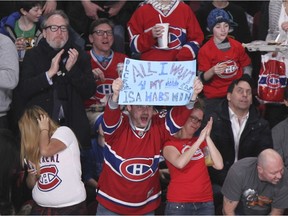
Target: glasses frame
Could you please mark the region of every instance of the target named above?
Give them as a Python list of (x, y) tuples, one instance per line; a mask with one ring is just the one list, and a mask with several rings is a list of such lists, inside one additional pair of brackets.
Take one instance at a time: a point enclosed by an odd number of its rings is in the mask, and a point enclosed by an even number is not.
[(201, 124), (203, 120), (204, 119), (200, 119), (195, 116), (189, 116), (190, 121), (196, 124)]
[[(64, 25), (59, 26), (57, 25), (50, 25), (48, 26), (47, 26), (43, 29), (50, 29), (51, 32), (56, 32), (60, 29), (61, 32), (68, 32), (68, 26)], [(53, 29), (54, 27), (54, 31)]]
[(108, 36), (113, 36), (113, 30), (105, 30), (107, 31), (103, 30), (95, 30), (91, 33), (94, 34), (95, 32), (97, 36), (104, 36), (106, 34)]

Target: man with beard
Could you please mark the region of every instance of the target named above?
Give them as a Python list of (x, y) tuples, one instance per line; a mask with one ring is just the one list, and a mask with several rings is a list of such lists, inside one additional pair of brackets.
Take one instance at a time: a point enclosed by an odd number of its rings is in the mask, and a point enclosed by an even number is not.
[(89, 124), (83, 104), (84, 100), (90, 98), (95, 92), (95, 85), (90, 62), (88, 55), (69, 38), (69, 19), (63, 11), (57, 10), (46, 15), (42, 23), (43, 34), (44, 38), (40, 41), (38, 45), (27, 52), (24, 59), (19, 86), (19, 96), (24, 109), (33, 105), (37, 105), (44, 109), (49, 115), (61, 125), (68, 126), (73, 130), (82, 146), (90, 146), (90, 135)]

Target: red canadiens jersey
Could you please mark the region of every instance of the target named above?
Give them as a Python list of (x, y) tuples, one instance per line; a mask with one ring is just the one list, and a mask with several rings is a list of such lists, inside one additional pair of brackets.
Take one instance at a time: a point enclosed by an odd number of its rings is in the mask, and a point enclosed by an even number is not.
[[(260, 70), (258, 82), (258, 86), (257, 90), (258, 96), (261, 100), (263, 100), (267, 102), (283, 102), (284, 99), (285, 89), (287, 85), (287, 78), (285, 74), (286, 68), (285, 62), (281, 59), (282, 60), (276, 59), (272, 59), (271, 56), (270, 52), (263, 57), (262, 55), (262, 66)], [(265, 58), (266, 56), (270, 58)], [(279, 58), (279, 55), (276, 57)]]
[[(183, 169), (179, 169), (167, 161), (166, 162), (170, 172), (171, 180), (168, 187), (167, 198), (168, 202), (206, 202), (213, 201), (213, 196), (212, 187), (207, 167), (205, 163), (204, 155), (202, 149), (208, 144), (204, 141), (196, 151), (190, 161)], [(179, 140), (179, 139), (168, 141), (164, 146), (173, 146), (182, 154), (187, 150), (197, 141), (198, 137), (194, 137), (191, 139)]]
[(203, 45), (200, 49), (198, 57), (198, 70), (202, 72), (206, 72), (212, 67), (219, 63), (226, 63), (228, 66), (224, 72), (220, 75), (215, 74), (212, 78), (211, 82), (205, 84), (203, 89), (204, 95), (208, 98), (220, 98), (226, 96), (228, 87), (233, 80), (240, 78), (243, 74), (243, 67), (250, 65), (251, 61), (245, 50), (241, 44), (237, 41), (231, 38), (228, 38), (231, 48), (226, 51), (219, 50), (216, 46), (214, 42), (212, 37), (208, 42)]
[[(191, 60), (195, 58), (198, 52), (200, 46), (204, 38), (202, 31), (196, 17), (190, 7), (181, 1), (176, 1), (175, 3), (167, 15), (164, 15), (161, 10), (157, 10), (150, 4), (144, 4), (137, 9), (133, 14), (128, 24), (128, 29), (130, 37), (130, 47), (132, 52), (141, 53), (141, 59), (144, 60), (165, 61), (186, 60)], [(168, 49), (158, 49), (157, 39), (153, 38), (152, 33), (152, 27), (156, 24), (160, 22), (159, 15), (161, 15), (163, 23), (169, 23), (169, 40)]]
[[(104, 98), (104, 97), (112, 94), (112, 84), (114, 80), (119, 77), (118, 76), (117, 67), (118, 63), (124, 63), (124, 60), (127, 56), (124, 54), (116, 52), (113, 52), (113, 54), (112, 58), (109, 63), (106, 67), (103, 67), (100, 62), (98, 62), (97, 58), (93, 55), (91, 49), (88, 53), (91, 57), (91, 62), (92, 70), (96, 68), (98, 68), (102, 70), (104, 74), (105, 78), (105, 81), (103, 82), (100, 80), (96, 80), (96, 86), (97, 86), (95, 95), (93, 96), (89, 99), (85, 101), (85, 108), (89, 108), (91, 105), (96, 104), (101, 104), (100, 100)], [(106, 101), (105, 99), (104, 102)]]
[(104, 113), (104, 121), (102, 125), (106, 142), (104, 149), (104, 162), (103, 170), (100, 176), (99, 183), (99, 188), (97, 196), (97, 201), (110, 210), (119, 214), (132, 214), (136, 215), (145, 214), (155, 210), (159, 205), (161, 201), (161, 191), (159, 179), (159, 172), (158, 167), (160, 156), (160, 152), (165, 141), (169, 139), (172, 134), (176, 133), (185, 122), (191, 111), (185, 107), (178, 107), (174, 108), (164, 115), (158, 114), (152, 117), (152, 120), (145, 130), (140, 131), (130, 124), (129, 115), (121, 113), (119, 109), (111, 110), (107, 104)]

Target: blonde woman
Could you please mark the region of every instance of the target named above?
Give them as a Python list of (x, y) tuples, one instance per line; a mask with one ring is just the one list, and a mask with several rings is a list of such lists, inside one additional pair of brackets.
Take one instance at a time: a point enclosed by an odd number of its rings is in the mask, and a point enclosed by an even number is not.
[(21, 134), (21, 160), (27, 166), (28, 172), (28, 176), (26, 180), (28, 187), (32, 189), (32, 196), (35, 203), (32, 208), (31, 214), (55, 214), (85, 214), (85, 202), (86, 194), (84, 186), (81, 180), (81, 175), (80, 152), (77, 139), (71, 129), (65, 126), (59, 127), (48, 115), (42, 108), (35, 106), (25, 110), (25, 111), (19, 122), (19, 126)]

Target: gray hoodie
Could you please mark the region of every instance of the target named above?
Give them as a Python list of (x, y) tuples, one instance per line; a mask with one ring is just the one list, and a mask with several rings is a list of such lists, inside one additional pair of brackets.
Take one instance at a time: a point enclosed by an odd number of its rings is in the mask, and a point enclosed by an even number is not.
[(12, 90), (17, 86), (19, 79), (19, 64), (17, 51), (15, 46), (10, 38), (2, 34), (0, 34), (0, 117), (1, 117), (7, 114), (7, 111), (9, 111), (9, 107), (12, 100)]

